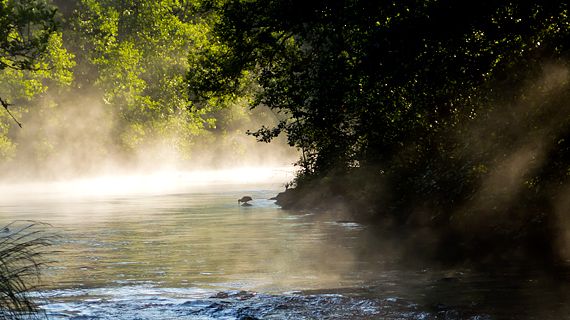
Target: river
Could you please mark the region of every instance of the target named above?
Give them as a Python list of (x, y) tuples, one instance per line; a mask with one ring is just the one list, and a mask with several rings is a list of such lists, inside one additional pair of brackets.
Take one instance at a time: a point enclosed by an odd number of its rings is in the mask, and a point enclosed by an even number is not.
[[(35, 293), (49, 319), (443, 319), (570, 319), (570, 277), (564, 272), (554, 274), (537, 269), (509, 267), (483, 272), (463, 268), (445, 269), (426, 262), (401, 263), (401, 247), (398, 241), (382, 238), (374, 228), (349, 221), (336, 214), (323, 214), (282, 210), (270, 199), (283, 189), (283, 183), (293, 178), (289, 169), (250, 169), (248, 170), (193, 173), (175, 173), (101, 178), (58, 183), (12, 184), (0, 187), (0, 223), (6, 224), (14, 220), (34, 220), (49, 223), (58, 236), (49, 268), (44, 272), (42, 289)], [(245, 195), (253, 196), (250, 207), (238, 206), (237, 199)]]

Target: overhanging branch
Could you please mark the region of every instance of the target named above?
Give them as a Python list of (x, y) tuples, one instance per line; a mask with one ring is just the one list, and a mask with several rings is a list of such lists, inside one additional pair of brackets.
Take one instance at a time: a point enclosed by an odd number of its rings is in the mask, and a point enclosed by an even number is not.
[(6, 111), (18, 125), (21, 129), (22, 127), (22, 125), (15, 117), (11, 112), (8, 107), (12, 105), (12, 104), (7, 103), (6, 101), (1, 98), (0, 97), (0, 102), (5, 109)]

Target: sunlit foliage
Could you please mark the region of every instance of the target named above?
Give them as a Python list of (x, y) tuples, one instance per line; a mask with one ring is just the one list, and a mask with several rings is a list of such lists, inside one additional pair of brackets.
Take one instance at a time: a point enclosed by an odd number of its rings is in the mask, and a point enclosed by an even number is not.
[[(47, 90), (50, 82), (67, 85), (73, 80), (70, 69), (74, 66), (73, 57), (63, 48), (62, 34), (57, 32), (56, 9), (43, 0), (5, 0), (0, 2), (0, 76), (2, 80), (0, 84), (0, 96), (7, 105), (16, 105), (9, 111), (16, 114), (19, 119), (21, 114), (18, 106), (29, 101), (34, 97)], [(9, 159), (15, 155), (16, 145), (9, 135), (9, 131), (16, 123), (8, 110), (3, 110), (0, 114), (0, 158)]]
[[(24, 71), (14, 68), (6, 68), (0, 84), (1, 95), (14, 104), (13, 113), (29, 128), (20, 131), (8, 114), (1, 114), (0, 139), (0, 163), (27, 165), (35, 170), (26, 170), (32, 177), (44, 171), (59, 175), (67, 171), (85, 173), (106, 161), (122, 162), (127, 167), (129, 161), (137, 162), (141, 158), (156, 158), (150, 163), (181, 157), (184, 161), (200, 159), (205, 152), (204, 145), (229, 146), (235, 152), (240, 145), (230, 141), (232, 133), (226, 129), (238, 122), (248, 122), (250, 117), (245, 95), (201, 100), (189, 95), (185, 76), (207, 52), (218, 50), (219, 44), (210, 29), (219, 16), (216, 11), (202, 10), (202, 1), (140, 1), (88, 0), (54, 1), (58, 10), (39, 1), (29, 3), (42, 3), (49, 15), (43, 16), (51, 29), (43, 44), (41, 58), (34, 61), (34, 70)], [(238, 112), (221, 111), (228, 108)]]
[(125, 146), (133, 148), (149, 140), (167, 136), (182, 136), (189, 140), (200, 133), (209, 122), (206, 110), (200, 111), (191, 109), (184, 83), (184, 72), (188, 69), (187, 56), (195, 47), (204, 46), (203, 37), (208, 28), (193, 12), (195, 4), (190, 1), (142, 1), (84, 0), (81, 4), (74, 17), (78, 47), (87, 61), (79, 62), (86, 65), (84, 73), (83, 85), (87, 85), (92, 80), (98, 88), (102, 89), (105, 103), (117, 110), (121, 118), (120, 126), (125, 126), (121, 136)]

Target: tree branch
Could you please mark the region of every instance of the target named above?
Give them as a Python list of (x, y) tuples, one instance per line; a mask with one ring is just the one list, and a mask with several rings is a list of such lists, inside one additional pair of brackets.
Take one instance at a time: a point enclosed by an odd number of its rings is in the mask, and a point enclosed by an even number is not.
[(20, 123), (10, 111), (10, 110), (7, 108), (13, 104), (10, 104), (6, 102), (6, 101), (1, 98), (0, 97), (0, 102), (5, 109), (6, 111), (18, 125), (21, 129), (22, 127), (22, 123)]

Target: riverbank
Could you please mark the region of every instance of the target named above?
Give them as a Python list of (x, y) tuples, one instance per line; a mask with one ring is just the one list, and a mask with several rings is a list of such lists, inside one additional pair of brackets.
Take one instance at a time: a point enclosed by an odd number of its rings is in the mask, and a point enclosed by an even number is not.
[[(374, 183), (361, 178), (344, 178), (314, 180), (286, 190), (275, 197), (276, 204), (287, 210), (301, 210), (332, 214), (342, 220), (358, 222), (376, 228), (378, 232), (395, 238), (404, 243), (407, 253), (403, 255), (403, 260), (410, 258), (432, 259), (440, 263), (452, 265), (472, 265), (484, 268), (499, 264), (525, 262), (532, 258), (533, 264), (539, 264), (549, 268), (567, 264), (563, 248), (559, 246), (563, 226), (557, 226), (556, 221), (546, 205), (529, 207), (519, 206), (500, 212), (495, 208), (485, 212), (479, 208), (474, 209), (461, 204), (447, 208), (432, 206), (423, 196), (411, 197), (407, 196), (397, 197), (380, 183)], [(409, 199), (417, 199), (416, 205)], [(393, 195), (387, 197), (383, 192)]]

